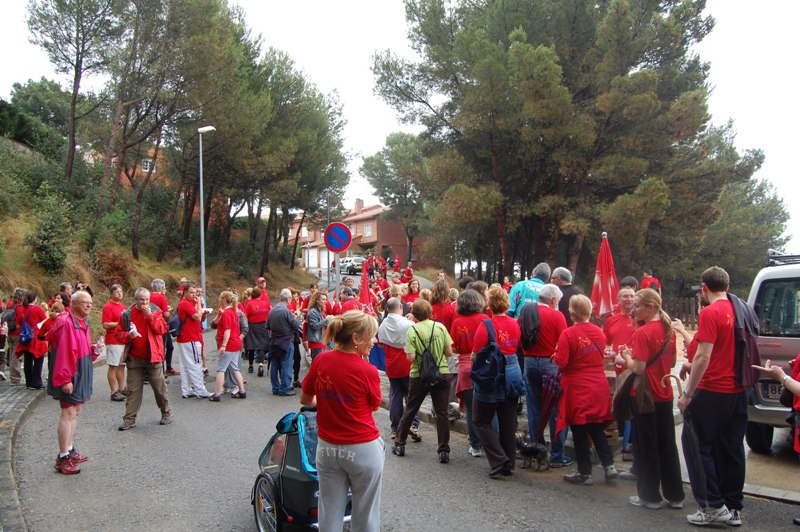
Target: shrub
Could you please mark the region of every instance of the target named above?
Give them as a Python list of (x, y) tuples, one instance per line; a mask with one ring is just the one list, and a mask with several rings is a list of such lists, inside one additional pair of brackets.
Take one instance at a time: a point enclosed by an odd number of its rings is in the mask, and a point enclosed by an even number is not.
[(124, 288), (129, 288), (129, 279), (135, 272), (131, 267), (131, 263), (130, 258), (112, 251), (105, 251), (101, 249), (97, 249), (94, 254), (95, 258), (94, 268), (101, 283), (107, 287), (109, 287), (114, 284), (121, 284)]
[(33, 210), (36, 222), (34, 232), (26, 236), (25, 242), (33, 248), (32, 257), (35, 263), (42, 267), (47, 274), (54, 275), (60, 275), (65, 268), (67, 255), (66, 246), (70, 240), (70, 215), (71, 205), (53, 192), (48, 183), (44, 182), (39, 187), (33, 201)]

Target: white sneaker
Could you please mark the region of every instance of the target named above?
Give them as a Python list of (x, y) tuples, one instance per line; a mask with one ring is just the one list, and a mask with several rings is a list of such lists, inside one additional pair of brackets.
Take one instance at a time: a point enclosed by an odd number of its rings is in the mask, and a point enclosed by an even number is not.
[(472, 457), (476, 457), (477, 458), (482, 456), (482, 450), (479, 448), (475, 448), (471, 446), (469, 448), (469, 453)]
[(0, 381), (5, 381), (7, 378), (4, 372), (0, 371)]
[(660, 501), (659, 503), (653, 502), (648, 502), (641, 499), (637, 496), (629, 496), (629, 503), (635, 506), (643, 507), (649, 509), (654, 510), (658, 510), (661, 506)]
[(731, 516), (726, 521), (726, 525), (736, 527), (741, 526), (742, 523), (740, 510), (729, 510)]
[(696, 513), (688, 515), (687, 519), (689, 523), (698, 526), (707, 526), (716, 523), (725, 523), (732, 517), (730, 512), (724, 504), (720, 509), (710, 508), (701, 508)]
[(613, 464), (604, 468), (605, 476), (605, 481), (610, 482), (615, 480), (619, 477), (619, 473)]

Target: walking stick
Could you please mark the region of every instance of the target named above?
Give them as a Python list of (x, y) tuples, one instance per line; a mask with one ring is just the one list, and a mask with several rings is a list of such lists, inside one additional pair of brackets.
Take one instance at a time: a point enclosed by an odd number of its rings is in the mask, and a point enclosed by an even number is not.
[(667, 382), (670, 378), (674, 379), (677, 385), (679, 397), (682, 393), (682, 386), (679, 377), (675, 375), (670, 373), (665, 375), (661, 379), (661, 386), (665, 388), (668, 386)]

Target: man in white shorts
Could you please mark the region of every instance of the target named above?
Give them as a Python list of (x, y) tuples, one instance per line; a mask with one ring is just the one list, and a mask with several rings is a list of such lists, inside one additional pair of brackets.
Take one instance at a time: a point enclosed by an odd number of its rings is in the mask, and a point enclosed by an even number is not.
[(111, 391), (111, 400), (119, 402), (124, 401), (127, 394), (125, 382), (125, 363), (123, 359), (124, 345), (116, 339), (114, 332), (120, 318), (126, 307), (122, 302), (123, 294), (123, 289), (121, 285), (113, 284), (110, 291), (110, 299), (102, 309), (102, 323), (105, 330), (106, 357), (108, 369), (107, 374), (108, 383)]
[(177, 312), (180, 325), (180, 332), (176, 339), (176, 344), (181, 366), (180, 378), (181, 382), (181, 394), (183, 398), (197, 397), (202, 398), (209, 398), (212, 394), (205, 388), (202, 364), (202, 355), (203, 351), (201, 323), (208, 313), (203, 308), (201, 299), (197, 293), (197, 288), (194, 282), (189, 281), (184, 283), (183, 296), (179, 303)]

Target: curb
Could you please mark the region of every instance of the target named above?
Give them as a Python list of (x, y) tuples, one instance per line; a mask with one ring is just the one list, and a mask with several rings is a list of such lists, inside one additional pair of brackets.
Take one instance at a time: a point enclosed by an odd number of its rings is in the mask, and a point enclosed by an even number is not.
[[(749, 496), (790, 504), (800, 505), (800, 492), (779, 489), (745, 483), (743, 489), (743, 494)], [(454, 431), (466, 435), (467, 433), (467, 425), (463, 416), (455, 421), (450, 421), (450, 428)], [(436, 418), (426, 409), (421, 408), (419, 412), (420, 421), (430, 424), (435, 426)], [(565, 443), (565, 452), (574, 459), (574, 449), (570, 436)], [(687, 498), (691, 498), (691, 488), (688, 476), (684, 474), (682, 479), (684, 484), (688, 487)], [(389, 411), (389, 406), (388, 395), (384, 395), (381, 400), (381, 408)], [(674, 416), (675, 425), (677, 426), (683, 422), (683, 418), (679, 411)], [(593, 460), (597, 457), (593, 454)]]
[[(17, 442), (19, 430), (39, 401), (46, 396), (46, 388), (29, 395), (27, 403), (21, 403), (13, 406), (9, 415), (0, 420), (0, 498), (0, 532), (15, 531), (24, 532), (28, 530), (24, 517), (16, 481), (14, 468), (15, 448)], [(105, 364), (106, 359), (104, 354), (92, 363), (95, 368)]]

